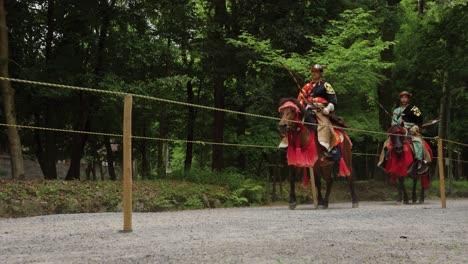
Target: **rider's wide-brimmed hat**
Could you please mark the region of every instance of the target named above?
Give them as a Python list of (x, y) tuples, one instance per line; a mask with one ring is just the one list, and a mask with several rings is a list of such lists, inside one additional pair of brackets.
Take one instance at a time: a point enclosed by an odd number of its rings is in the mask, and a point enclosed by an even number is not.
[(315, 64), (315, 65), (308, 69), (311, 71), (317, 71), (324, 72), (322, 71), (328, 67), (324, 66), (323, 66), (319, 64)]
[(410, 98), (412, 97), (412, 93), (411, 93), (407, 91), (402, 91), (401, 93), (400, 91), (399, 97), (401, 98), (403, 96), (408, 96), (406, 97)]

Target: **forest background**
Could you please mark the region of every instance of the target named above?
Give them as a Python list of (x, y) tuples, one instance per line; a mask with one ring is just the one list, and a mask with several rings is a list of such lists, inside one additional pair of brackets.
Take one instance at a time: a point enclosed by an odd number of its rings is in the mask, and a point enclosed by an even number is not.
[[(441, 118), (439, 124), (426, 127), (424, 136), (435, 136), (467, 144), (468, 121), (465, 117), (464, 108), (468, 103), (468, 32), (468, 4), (465, 0), (441, 1), (417, 0), (307, 1), (277, 0), (81, 0), (0, 0), (1, 76), (13, 78), (132, 93), (277, 118), (278, 101), (284, 97), (297, 97), (298, 91), (293, 75), (301, 86), (310, 80), (309, 67), (317, 63), (327, 66), (323, 76), (335, 89), (338, 99), (336, 114), (341, 117), (353, 128), (381, 133), (348, 131), (353, 143), (353, 172), (356, 180), (368, 180), (383, 177), (376, 167), (376, 160), (390, 124), (390, 118), (383, 109), (390, 111), (398, 105), (398, 93), (406, 89), (414, 94), (412, 102), (420, 108), (426, 121)], [(180, 179), (197, 182), (221, 183), (229, 178), (265, 180), (277, 158), (277, 121), (273, 120), (177, 105), (137, 98), (133, 104), (133, 135), (170, 140), (133, 140), (135, 179)], [(4, 127), (0, 131), (0, 149), (3, 154), (10, 154), (13, 173), (1, 177), (17, 179), (28, 178), (21, 169), (22, 159), (38, 161), (44, 179), (58, 179), (57, 162), (63, 160), (70, 161), (65, 180), (118, 179), (113, 165), (122, 162), (121, 138), (107, 136)], [(15, 82), (0, 81), (2, 92), (1, 123), (10, 123), (13, 112), (16, 124), (43, 127), (118, 134), (122, 133), (123, 97), (68, 90)], [(444, 156), (468, 161), (468, 148), (458, 144), (447, 144)], [(453, 175), (460, 180), (466, 177), (467, 162), (453, 164)], [(214, 145), (208, 142), (266, 146), (266, 148)], [(103, 163), (108, 164), (107, 175), (95, 176)], [(195, 144), (171, 140), (201, 141), (209, 143)], [(89, 164), (89, 170), (84, 171), (82, 163)]]

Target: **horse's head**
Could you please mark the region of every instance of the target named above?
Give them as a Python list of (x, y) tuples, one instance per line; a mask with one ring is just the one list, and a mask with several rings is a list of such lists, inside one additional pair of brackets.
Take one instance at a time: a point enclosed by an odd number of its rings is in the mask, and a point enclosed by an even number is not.
[(288, 131), (295, 129), (297, 125), (296, 121), (300, 121), (302, 118), (305, 111), (304, 107), (300, 105), (300, 103), (294, 98), (285, 98), (281, 99), (278, 110), (280, 114), (281, 119), (278, 125), (279, 127), (280, 134), (284, 136), (286, 135)]
[(407, 133), (407, 131), (403, 126), (397, 124), (393, 125), (392, 125), (388, 131), (391, 143), (392, 143), (393, 148), (398, 155), (402, 155), (401, 154), (403, 150), (403, 146), (405, 142)]

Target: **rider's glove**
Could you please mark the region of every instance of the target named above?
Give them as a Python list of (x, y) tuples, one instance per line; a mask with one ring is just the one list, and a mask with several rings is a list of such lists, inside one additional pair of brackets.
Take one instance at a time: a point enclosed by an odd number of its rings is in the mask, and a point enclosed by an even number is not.
[(326, 115), (327, 115), (334, 110), (334, 105), (331, 103), (330, 103), (326, 106), (328, 107), (323, 108), (322, 113)]

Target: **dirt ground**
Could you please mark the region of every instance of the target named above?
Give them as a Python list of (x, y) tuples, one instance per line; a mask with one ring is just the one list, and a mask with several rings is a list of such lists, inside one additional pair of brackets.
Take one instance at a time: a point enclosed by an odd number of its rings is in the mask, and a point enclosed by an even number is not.
[(468, 199), (447, 201), (447, 209), (441, 209), (440, 201), (432, 200), (420, 205), (397, 205), (393, 202), (361, 202), (359, 208), (351, 209), (351, 203), (333, 203), (328, 210), (316, 210), (310, 205), (300, 205), (293, 212), (285, 206), (224, 209), (214, 209), (156, 213), (133, 213), (133, 233), (120, 233), (123, 223), (123, 213), (76, 214), (44, 216), (12, 219), (0, 219), (0, 263), (466, 263), (468, 258)]

